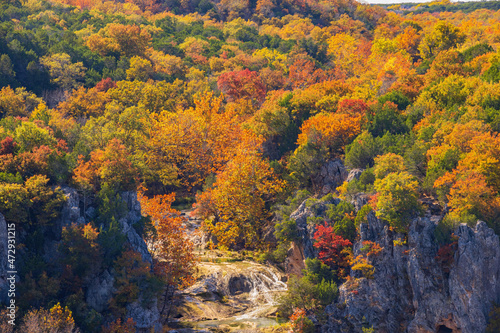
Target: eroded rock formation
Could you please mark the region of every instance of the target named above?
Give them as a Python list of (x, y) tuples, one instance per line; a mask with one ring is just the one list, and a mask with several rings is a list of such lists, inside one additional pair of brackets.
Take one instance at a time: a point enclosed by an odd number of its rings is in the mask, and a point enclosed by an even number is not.
[(479, 221), (474, 228), (461, 224), (456, 233), (458, 237), (458, 247), (449, 266), (444, 267), (436, 259), (438, 246), (434, 238), (434, 231), (439, 220), (439, 216), (420, 217), (413, 220), (408, 234), (407, 245), (395, 245), (394, 241), (403, 237), (391, 231), (387, 225), (370, 213), (369, 224), (361, 224), (361, 240), (354, 245), (354, 254), (359, 255), (362, 241), (368, 240), (379, 243), (383, 247), (383, 251), (373, 259), (375, 274), (373, 280), (359, 276), (359, 272), (351, 272), (351, 281), (342, 285), (338, 301), (327, 308), (328, 323), (321, 328), (321, 332), (362, 332), (362, 327), (373, 327), (376, 332), (409, 332), (413, 333), (456, 332), (485, 332), (487, 317), (493, 303), (500, 301), (500, 246), (498, 236), (483, 222)]
[[(393, 232), (387, 224), (377, 218), (373, 212), (367, 216), (368, 223), (360, 225), (360, 238), (353, 246), (354, 257), (360, 254), (363, 241), (376, 242), (383, 248), (382, 252), (370, 260), (376, 270), (373, 279), (367, 279), (358, 271), (351, 272), (351, 279), (339, 287), (340, 295), (337, 301), (326, 309), (328, 320), (319, 330), (326, 333), (361, 332), (363, 328), (373, 328), (375, 332), (433, 333), (437, 332), (474, 333), (485, 332), (488, 314), (493, 304), (500, 302), (500, 247), (499, 238), (484, 222), (478, 221), (475, 226), (460, 225), (455, 231), (459, 243), (452, 259), (444, 266), (436, 258), (439, 246), (435, 239), (435, 229), (446, 213), (432, 202), (423, 202), (427, 209), (424, 216), (413, 218), (407, 236)], [(338, 204), (339, 198), (317, 200), (312, 204), (306, 200), (289, 216), (297, 222), (300, 240), (296, 247), (302, 249), (304, 258), (316, 257), (313, 241), (315, 219), (326, 216), (327, 205)], [(352, 170), (348, 175), (340, 164), (335, 169), (333, 161), (331, 167), (325, 166), (325, 175), (336, 175), (326, 177), (329, 183), (358, 179), (362, 170)], [(366, 195), (360, 193), (350, 201), (358, 210), (367, 203)], [(289, 251), (289, 259), (298, 255), (296, 251)]]

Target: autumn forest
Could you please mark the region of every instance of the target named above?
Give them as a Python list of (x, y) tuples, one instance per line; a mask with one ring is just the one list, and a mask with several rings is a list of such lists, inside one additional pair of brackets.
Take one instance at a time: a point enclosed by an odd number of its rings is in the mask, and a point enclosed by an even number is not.
[[(2, 316), (0, 332), (166, 332), (173, 324), (177, 295), (199, 279), (199, 263), (217, 255), (274, 267), (286, 276), (287, 290), (276, 297), (274, 317), (283, 318), (265, 332), (320, 332), (325, 308), (339, 297), (339, 287), (375, 278), (375, 259), (383, 249), (377, 241), (361, 240), (360, 231), (371, 219), (381, 220), (398, 239), (394, 246), (406, 246), (411, 222), (432, 208), (443, 213), (433, 232), (439, 266), (450, 267), (457, 245), (456, 228), (464, 223), (472, 227), (479, 219), (500, 235), (500, 2), (452, 3), (446, 0), (422, 4), (375, 6), (351, 0), (0, 0), (0, 231), (15, 228), (15, 325), (9, 324), (7, 270), (7, 245), (0, 260)], [(292, 248), (306, 248), (309, 241), (312, 255), (305, 254), (302, 272), (293, 275), (288, 270)], [(136, 313), (153, 306), (159, 315), (156, 326), (142, 327)], [(494, 308), (487, 329), (495, 333), (500, 326), (500, 309)], [(312, 212), (303, 227), (293, 213), (301, 208)], [(190, 221), (200, 221), (195, 231), (188, 228)], [(362, 332), (377, 332), (367, 325)], [(1, 240), (7, 244), (7, 230)]]

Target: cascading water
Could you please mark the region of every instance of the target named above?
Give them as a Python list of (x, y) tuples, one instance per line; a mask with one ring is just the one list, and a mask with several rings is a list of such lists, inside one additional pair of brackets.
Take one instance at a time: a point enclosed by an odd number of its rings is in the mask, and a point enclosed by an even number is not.
[[(248, 261), (230, 261), (222, 262), (200, 262), (197, 267), (198, 271), (197, 283), (180, 293), (180, 299), (175, 307), (176, 314), (174, 316), (182, 323), (195, 329), (203, 329), (226, 327), (232, 330), (238, 331), (242, 329), (266, 327), (278, 324), (275, 319), (268, 317), (276, 311), (276, 296), (287, 290), (287, 285), (282, 280), (282, 274), (274, 266), (268, 266)], [(193, 217), (189, 209), (182, 212), (187, 218), (186, 226), (189, 235), (208, 261), (215, 261), (215, 254), (205, 250), (205, 245), (206, 240), (203, 233), (199, 232), (200, 220)], [(191, 329), (184, 332), (192, 332)]]
[(252, 288), (249, 294), (249, 300), (253, 303), (255, 307), (254, 309), (243, 314), (235, 317), (236, 320), (249, 319), (262, 317), (263, 313), (269, 312), (270, 308), (277, 304), (275, 297), (278, 292), (286, 291), (287, 285), (283, 282), (278, 274), (268, 267), (265, 272), (251, 272), (249, 277), (252, 284)]
[(182, 321), (189, 321), (192, 326), (198, 329), (205, 329), (224, 326), (237, 330), (243, 328), (258, 328), (277, 324), (276, 320), (267, 317), (276, 310), (276, 295), (287, 290), (287, 285), (282, 280), (282, 275), (275, 267), (244, 261), (243, 262), (221, 263), (200, 263), (200, 268), (203, 272), (201, 277), (195, 285), (184, 291), (183, 302), (186, 309), (182, 315)]

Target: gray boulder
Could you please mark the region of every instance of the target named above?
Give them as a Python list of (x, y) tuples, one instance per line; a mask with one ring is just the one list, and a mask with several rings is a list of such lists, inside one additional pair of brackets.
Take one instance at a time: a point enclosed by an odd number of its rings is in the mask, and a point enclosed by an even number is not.
[(321, 167), (319, 172), (313, 177), (313, 183), (318, 185), (321, 190), (319, 194), (324, 195), (335, 191), (337, 187), (341, 185), (346, 180), (348, 176), (348, 172), (343, 163), (340, 159), (336, 159), (327, 162)]
[(140, 331), (144, 330), (150, 332), (152, 327), (155, 332), (161, 332), (160, 315), (158, 308), (157, 299), (153, 298), (148, 304), (143, 304), (142, 299), (139, 300), (127, 305), (127, 317), (133, 319), (136, 324), (136, 328)]
[(361, 169), (351, 169), (349, 172), (347, 177), (345, 181), (349, 182), (354, 180), (358, 180), (363, 172), (365, 170)]

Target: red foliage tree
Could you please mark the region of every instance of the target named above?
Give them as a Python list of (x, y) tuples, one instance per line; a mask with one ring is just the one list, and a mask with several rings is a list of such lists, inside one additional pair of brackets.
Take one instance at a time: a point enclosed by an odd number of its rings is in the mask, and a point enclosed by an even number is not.
[(289, 74), (288, 78), (293, 88), (303, 88), (313, 84), (321, 82), (327, 80), (328, 76), (323, 70), (317, 69), (315, 65), (312, 61), (305, 59), (297, 59), (290, 68)]
[(263, 102), (266, 94), (266, 88), (259, 75), (257, 72), (246, 69), (241, 71), (235, 71), (223, 73), (219, 78), (217, 82), (218, 87), (221, 92), (226, 95), (229, 101), (234, 101), (243, 98), (251, 99), (252, 101)]
[(368, 106), (363, 100), (357, 99), (344, 99), (338, 102), (338, 113), (346, 114), (354, 116), (365, 116), (368, 109)]
[(333, 230), (333, 227), (329, 226), (325, 222), (325, 226), (319, 225), (314, 235), (315, 242), (314, 246), (319, 249), (319, 259), (325, 264), (329, 266), (333, 269), (337, 269), (339, 276), (343, 277), (347, 276), (349, 264), (347, 251), (342, 251), (352, 247), (352, 243), (348, 240), (344, 239), (340, 236), (336, 235)]
[(96, 84), (95, 88), (100, 92), (107, 92), (109, 89), (114, 88), (116, 87), (116, 83), (112, 79), (108, 77), (108, 78), (102, 80)]
[(14, 150), (17, 144), (15, 143), (11, 137), (8, 136), (0, 142), (0, 155), (13, 154), (14, 154)]

